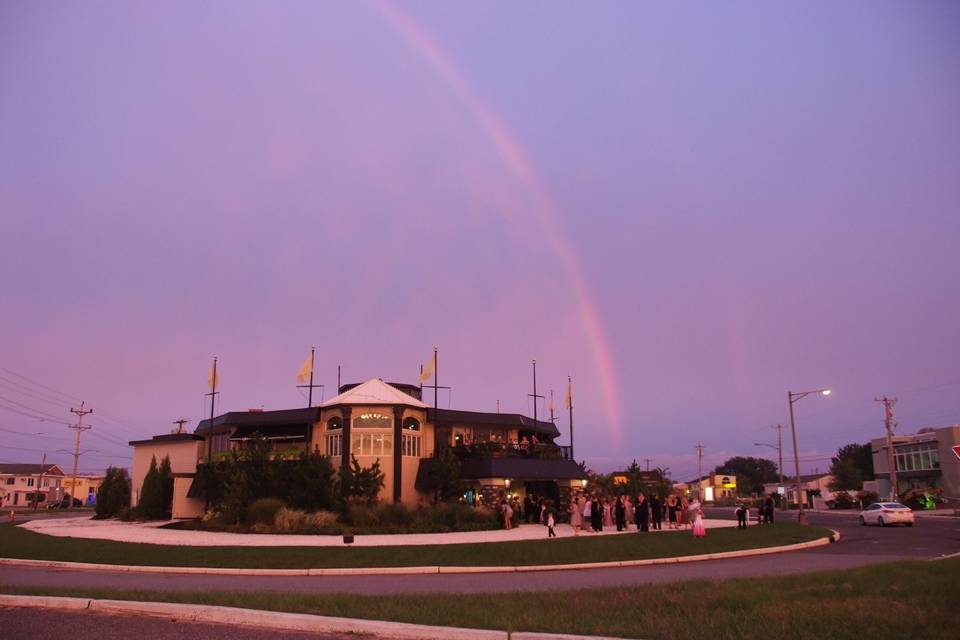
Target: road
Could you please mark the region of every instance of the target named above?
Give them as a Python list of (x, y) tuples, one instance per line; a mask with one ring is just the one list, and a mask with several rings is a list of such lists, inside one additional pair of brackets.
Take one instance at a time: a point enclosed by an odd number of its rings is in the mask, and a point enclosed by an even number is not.
[(141, 638), (169, 640), (272, 640), (278, 637), (293, 639), (330, 640), (360, 640), (373, 637), (361, 635), (316, 634), (286, 631), (281, 632), (248, 628), (238, 626), (180, 622), (159, 618), (140, 616), (116, 615), (92, 612), (0, 607), (0, 628), (3, 632), (2, 637), (21, 640), (61, 640), (66, 637), (75, 640), (127, 640), (131, 638)]
[[(843, 514), (811, 514), (811, 523), (839, 530), (842, 536), (840, 543), (814, 549), (771, 556), (669, 565), (588, 570), (557, 571), (545, 573), (465, 574), (382, 576), (245, 576), (240, 579), (228, 576), (93, 572), (0, 566), (0, 585), (83, 587), (107, 587), (127, 589), (206, 591), (272, 591), (281, 592), (383, 594), (444, 592), (476, 593), (502, 591), (541, 591), (672, 582), (685, 580), (791, 574), (814, 571), (848, 568), (881, 562), (931, 558), (960, 552), (960, 518), (925, 518), (912, 528), (861, 527), (855, 517)], [(725, 510), (712, 517), (728, 515)]]

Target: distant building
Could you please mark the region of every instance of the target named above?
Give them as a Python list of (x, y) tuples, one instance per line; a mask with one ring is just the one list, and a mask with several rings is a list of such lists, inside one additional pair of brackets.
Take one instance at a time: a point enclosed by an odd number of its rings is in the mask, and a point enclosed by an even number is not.
[(65, 494), (69, 494), (74, 498), (82, 501), (83, 505), (88, 506), (93, 506), (96, 502), (96, 494), (105, 476), (104, 475), (77, 475), (76, 480), (76, 489), (73, 488), (73, 480), (72, 476), (65, 476), (62, 483)]
[(203, 511), (205, 502), (193, 482), (198, 463), (210, 457), (216, 459), (257, 439), (266, 439), (275, 453), (286, 455), (309, 450), (328, 456), (335, 468), (348, 464), (353, 455), (366, 468), (379, 459), (385, 482), (379, 499), (414, 505), (433, 499), (428, 484), (430, 462), (439, 449), (449, 449), (459, 458), (468, 501), (494, 502), (501, 494), (523, 496), (529, 492), (564, 503), (575, 489), (582, 487), (587, 476), (573, 460), (570, 448), (553, 444), (560, 432), (552, 422), (539, 421), (523, 415), (435, 409), (422, 402), (419, 386), (372, 379), (360, 384), (341, 385), (338, 395), (315, 407), (272, 411), (229, 412), (200, 422), (193, 434), (170, 434), (133, 442), (134, 453), (132, 502), (136, 504), (152, 456), (159, 463), (165, 455), (170, 457), (174, 478), (173, 517), (198, 517)]
[[(655, 469), (650, 471), (638, 471), (637, 474), (639, 483), (648, 491), (654, 490), (663, 480), (660, 471)], [(611, 473), (611, 483), (616, 491), (619, 486), (627, 485), (630, 481), (630, 475), (628, 471), (619, 471)]]
[[(901, 495), (914, 488), (942, 488), (944, 497), (960, 499), (960, 461), (951, 448), (960, 445), (960, 425), (946, 427), (922, 429), (913, 435), (897, 435), (892, 437), (895, 467), (897, 478), (897, 494)], [(890, 474), (887, 439), (883, 437), (870, 440), (878, 494), (883, 498), (890, 494)]]
[(62, 482), (64, 474), (62, 470), (58, 465), (50, 464), (46, 465), (36, 464), (0, 464), (0, 507), (14, 507), (33, 506), (35, 499), (38, 506), (43, 506), (48, 502), (56, 501), (62, 497)]
[[(834, 500), (835, 494), (829, 489), (829, 485), (833, 480), (833, 476), (827, 473), (800, 475), (800, 499), (807, 505), (818, 508), (825, 507), (827, 502)], [(783, 484), (778, 483), (764, 483), (764, 494), (780, 494), (788, 504), (797, 504), (797, 485), (795, 477), (785, 477)]]
[(710, 474), (693, 480), (687, 483), (682, 483), (685, 487), (677, 489), (688, 495), (701, 497), (702, 501), (709, 502), (720, 500), (734, 499), (737, 494), (736, 476), (732, 474), (718, 474), (711, 472)]

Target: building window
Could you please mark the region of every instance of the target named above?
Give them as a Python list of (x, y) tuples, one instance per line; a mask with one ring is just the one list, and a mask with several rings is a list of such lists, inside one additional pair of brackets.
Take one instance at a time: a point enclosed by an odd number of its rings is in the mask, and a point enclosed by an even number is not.
[(419, 432), (421, 428), (420, 422), (415, 418), (409, 417), (405, 419), (404, 418), (402, 427), (404, 431), (414, 431)]
[(339, 416), (335, 416), (330, 418), (327, 422), (327, 431), (340, 430), (342, 429), (342, 420)]
[(28, 478), (27, 481), (27, 486), (29, 487), (33, 487), (35, 483), (35, 479), (33, 478)]
[(421, 442), (422, 438), (418, 435), (414, 435), (402, 434), (402, 455), (410, 457), (421, 457)]
[(380, 413), (371, 412), (361, 414), (353, 419), (353, 428), (358, 429), (390, 429), (393, 425), (391, 417)]
[(895, 450), (895, 467), (897, 471), (913, 471), (936, 470), (940, 468), (939, 457), (936, 442), (925, 442), (897, 447)]
[(392, 435), (388, 433), (353, 433), (351, 440), (351, 454), (359, 456), (387, 456), (392, 454)]
[(211, 440), (211, 453), (227, 452), (230, 449), (229, 433), (223, 432), (225, 433), (217, 433), (212, 435)]
[(7, 485), (14, 485), (15, 483), (15, 478), (11, 478), (6, 478), (5, 483)]
[(326, 435), (326, 450), (327, 456), (334, 457), (339, 457), (342, 453), (342, 434)]

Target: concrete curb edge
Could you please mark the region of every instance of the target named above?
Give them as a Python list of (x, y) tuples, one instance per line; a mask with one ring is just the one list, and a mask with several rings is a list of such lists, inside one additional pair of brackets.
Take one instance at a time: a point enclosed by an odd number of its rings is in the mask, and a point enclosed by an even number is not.
[(840, 539), (840, 532), (832, 529), (832, 535), (805, 542), (793, 544), (696, 555), (619, 561), (549, 565), (503, 566), (439, 566), (273, 569), (120, 565), (9, 558), (0, 558), (0, 565), (5, 565), (86, 571), (179, 574), (270, 576), (338, 576), (361, 575), (394, 575), (534, 572), (633, 567), (727, 559), (796, 551), (828, 545)]
[(143, 615), (181, 621), (249, 627), (274, 630), (325, 633), (375, 634), (380, 638), (403, 640), (545, 640), (551, 638), (559, 640), (622, 640), (615, 638), (596, 636), (562, 635), (534, 632), (516, 632), (424, 625), (386, 621), (311, 615), (219, 606), (156, 602), (105, 600), (79, 598), (11, 595), (0, 594), (0, 606), (13, 607), (52, 608), (60, 610), (89, 611), (113, 614)]

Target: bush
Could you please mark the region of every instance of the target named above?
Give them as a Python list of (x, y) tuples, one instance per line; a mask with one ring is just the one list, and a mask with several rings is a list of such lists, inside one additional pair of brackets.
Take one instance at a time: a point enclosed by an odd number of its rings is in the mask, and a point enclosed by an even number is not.
[(272, 528), (277, 515), (285, 506), (284, 502), (278, 498), (268, 497), (266, 498), (260, 498), (251, 503), (247, 509), (246, 516), (246, 522), (251, 525), (265, 525)]
[(329, 511), (319, 511), (312, 513), (287, 508), (283, 508), (276, 515), (273, 526), (273, 533), (306, 534), (340, 534), (343, 528), (337, 520), (337, 514)]
[(172, 504), (172, 488), (173, 480), (168, 456), (164, 458), (159, 468), (155, 456), (151, 460), (150, 466), (142, 485), (138, 504), (136, 509), (138, 514), (145, 519), (163, 519), (170, 516)]
[(129, 510), (131, 498), (131, 481), (126, 469), (110, 466), (107, 470), (103, 481), (97, 491), (95, 518), (100, 519), (121, 515), (122, 510)]
[(857, 497), (861, 504), (864, 508), (876, 502), (880, 501), (879, 495), (875, 492), (862, 490), (863, 491), (858, 492)]
[(854, 508), (857, 504), (856, 500), (846, 491), (840, 491), (834, 494), (833, 509), (849, 509)]

